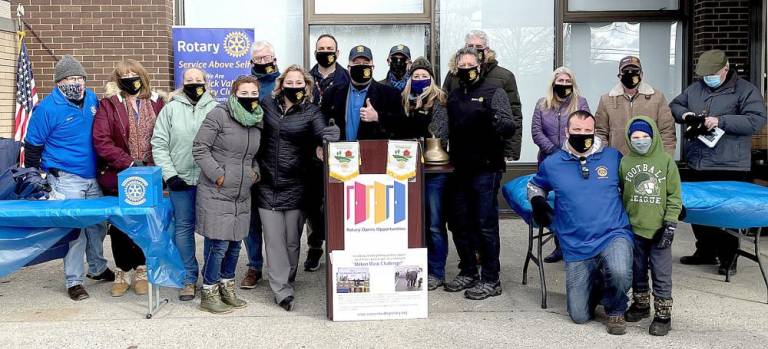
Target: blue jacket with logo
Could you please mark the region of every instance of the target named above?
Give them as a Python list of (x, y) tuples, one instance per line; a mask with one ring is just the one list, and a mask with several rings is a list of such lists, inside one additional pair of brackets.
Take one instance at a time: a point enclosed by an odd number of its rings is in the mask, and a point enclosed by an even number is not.
[(96, 178), (96, 158), (92, 138), (92, 129), (94, 118), (98, 105), (98, 99), (93, 91), (86, 89), (84, 97), (83, 106), (79, 107), (67, 99), (58, 88), (54, 88), (51, 93), (40, 102), (33, 110), (32, 116), (29, 122), (25, 142), (37, 146), (43, 146), (42, 161), (42, 169), (46, 170), (54, 168), (89, 179)]
[(554, 219), (551, 227), (557, 234), (566, 262), (574, 262), (588, 259), (597, 255), (615, 238), (625, 238), (631, 242), (633, 238), (628, 217), (624, 209), (620, 189), (619, 170), (621, 155), (616, 149), (610, 147), (602, 148), (599, 139), (595, 138), (594, 152), (586, 157), (587, 179), (583, 177), (579, 158), (562, 149), (547, 157), (541, 164), (538, 172), (530, 181), (528, 187), (528, 198), (541, 195), (546, 196), (549, 191), (554, 191)]

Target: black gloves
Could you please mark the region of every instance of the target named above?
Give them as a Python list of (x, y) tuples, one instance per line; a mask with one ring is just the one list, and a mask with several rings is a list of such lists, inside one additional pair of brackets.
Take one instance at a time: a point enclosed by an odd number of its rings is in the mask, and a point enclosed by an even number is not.
[(670, 247), (673, 241), (674, 235), (676, 228), (677, 223), (668, 222), (664, 222), (661, 228), (658, 233), (659, 237), (658, 236), (658, 241), (656, 247), (659, 249), (665, 249)]
[(144, 162), (140, 160), (134, 160), (131, 166), (132, 167), (141, 167), (146, 166)]
[(531, 200), (531, 204), (533, 213), (533, 217), (534, 221), (538, 226), (543, 227), (547, 227), (551, 225), (552, 221), (552, 217), (554, 213), (552, 209), (547, 202), (546, 198), (542, 196), (534, 196)]
[(700, 135), (705, 135), (711, 132), (704, 126), (705, 114), (689, 114), (684, 118), (685, 126), (683, 129), (684, 133), (684, 137), (690, 140), (695, 138)]
[(181, 191), (185, 190), (189, 187), (186, 182), (177, 175), (170, 177), (166, 182), (168, 189), (172, 191)]

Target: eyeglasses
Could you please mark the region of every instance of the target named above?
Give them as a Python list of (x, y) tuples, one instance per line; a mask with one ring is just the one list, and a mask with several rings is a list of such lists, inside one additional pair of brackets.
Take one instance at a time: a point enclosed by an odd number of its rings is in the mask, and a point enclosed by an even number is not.
[(469, 48), (473, 48), (479, 51), (485, 50), (486, 47), (483, 45), (475, 45), (467, 44), (466, 47)]
[(69, 83), (72, 83), (85, 82), (85, 77), (81, 76), (70, 76), (64, 79), (64, 80)]
[(274, 60), (274, 56), (270, 55), (266, 55), (268, 56), (255, 57), (252, 59), (252, 63), (260, 63), (258, 64), (270, 63)]

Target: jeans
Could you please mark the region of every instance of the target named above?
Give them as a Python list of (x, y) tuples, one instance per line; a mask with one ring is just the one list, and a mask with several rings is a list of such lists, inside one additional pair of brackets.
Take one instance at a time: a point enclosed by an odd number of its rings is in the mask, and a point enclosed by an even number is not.
[(445, 278), (445, 268), (448, 249), (446, 222), (445, 215), (443, 211), (444, 192), (448, 178), (448, 174), (428, 174), (425, 178), (425, 190), (426, 220), (428, 224), (427, 244), (428, 250), (428, 270), (429, 274), (434, 276), (441, 280)]
[[(88, 274), (93, 275), (99, 275), (107, 269), (107, 261), (103, 255), (103, 242), (106, 235), (106, 226), (103, 222), (82, 229), (79, 237), (69, 243), (69, 250), (64, 259), (64, 264), (66, 283), (67, 288), (82, 284), (85, 272), (83, 265), (83, 258), (85, 255), (88, 265)], [(59, 170), (58, 177), (49, 174), (47, 178), (52, 188), (67, 199), (84, 199), (102, 197), (102, 192), (95, 178), (88, 179)]]
[(500, 247), (499, 230), (499, 217), (497, 196), (500, 184), (501, 172), (460, 173), (456, 171), (451, 178), (451, 189), (453, 193), (452, 208), (452, 226), (453, 238), (460, 260), (459, 267), (461, 275), (476, 275), (478, 263), (475, 251), (480, 253), (481, 279), (488, 282), (495, 282), (499, 280), (500, 265), (499, 260)]
[(186, 190), (178, 191), (170, 191), (169, 195), (174, 209), (175, 227), (174, 242), (178, 250), (186, 271), (184, 279), (184, 284), (195, 284), (198, 278), (199, 268), (196, 256), (195, 228), (196, 222), (196, 213), (195, 209), (196, 203), (196, 186), (192, 186)]
[(207, 238), (204, 239), (204, 254), (203, 281), (204, 285), (213, 285), (219, 283), (221, 279), (233, 279), (235, 276), (235, 271), (241, 247), (241, 242), (237, 241), (219, 240)]
[(255, 199), (256, 195), (252, 195), (251, 206), (251, 216), (249, 232), (244, 241), (248, 258), (248, 265), (249, 269), (257, 270), (261, 270), (263, 265), (262, 244), (263, 246), (263, 235), (262, 223), (258, 211), (257, 200)]
[(627, 309), (628, 298), (627, 293), (632, 282), (632, 269), (633, 247), (631, 242), (624, 238), (616, 237), (597, 256), (581, 261), (565, 263), (567, 306), (570, 317), (576, 323), (585, 323), (594, 317), (594, 307), (601, 301), (608, 316), (616, 316), (623, 315)]
[(656, 239), (647, 239), (634, 235), (634, 242), (633, 265), (633, 275), (632, 288), (634, 293), (644, 293), (650, 291), (649, 284), (648, 273), (649, 267), (651, 272), (653, 292), (654, 297), (659, 298), (672, 298), (672, 260), (671, 247), (660, 249), (656, 247), (660, 233)]

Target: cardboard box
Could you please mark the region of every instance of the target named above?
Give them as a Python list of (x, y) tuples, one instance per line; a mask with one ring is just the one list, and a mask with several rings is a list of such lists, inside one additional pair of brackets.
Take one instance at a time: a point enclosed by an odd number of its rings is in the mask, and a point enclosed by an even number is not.
[(127, 207), (151, 207), (158, 206), (161, 202), (163, 193), (162, 190), (162, 176), (160, 167), (153, 166), (151, 167), (131, 167), (119, 173), (118, 176), (119, 198), (120, 206)]

